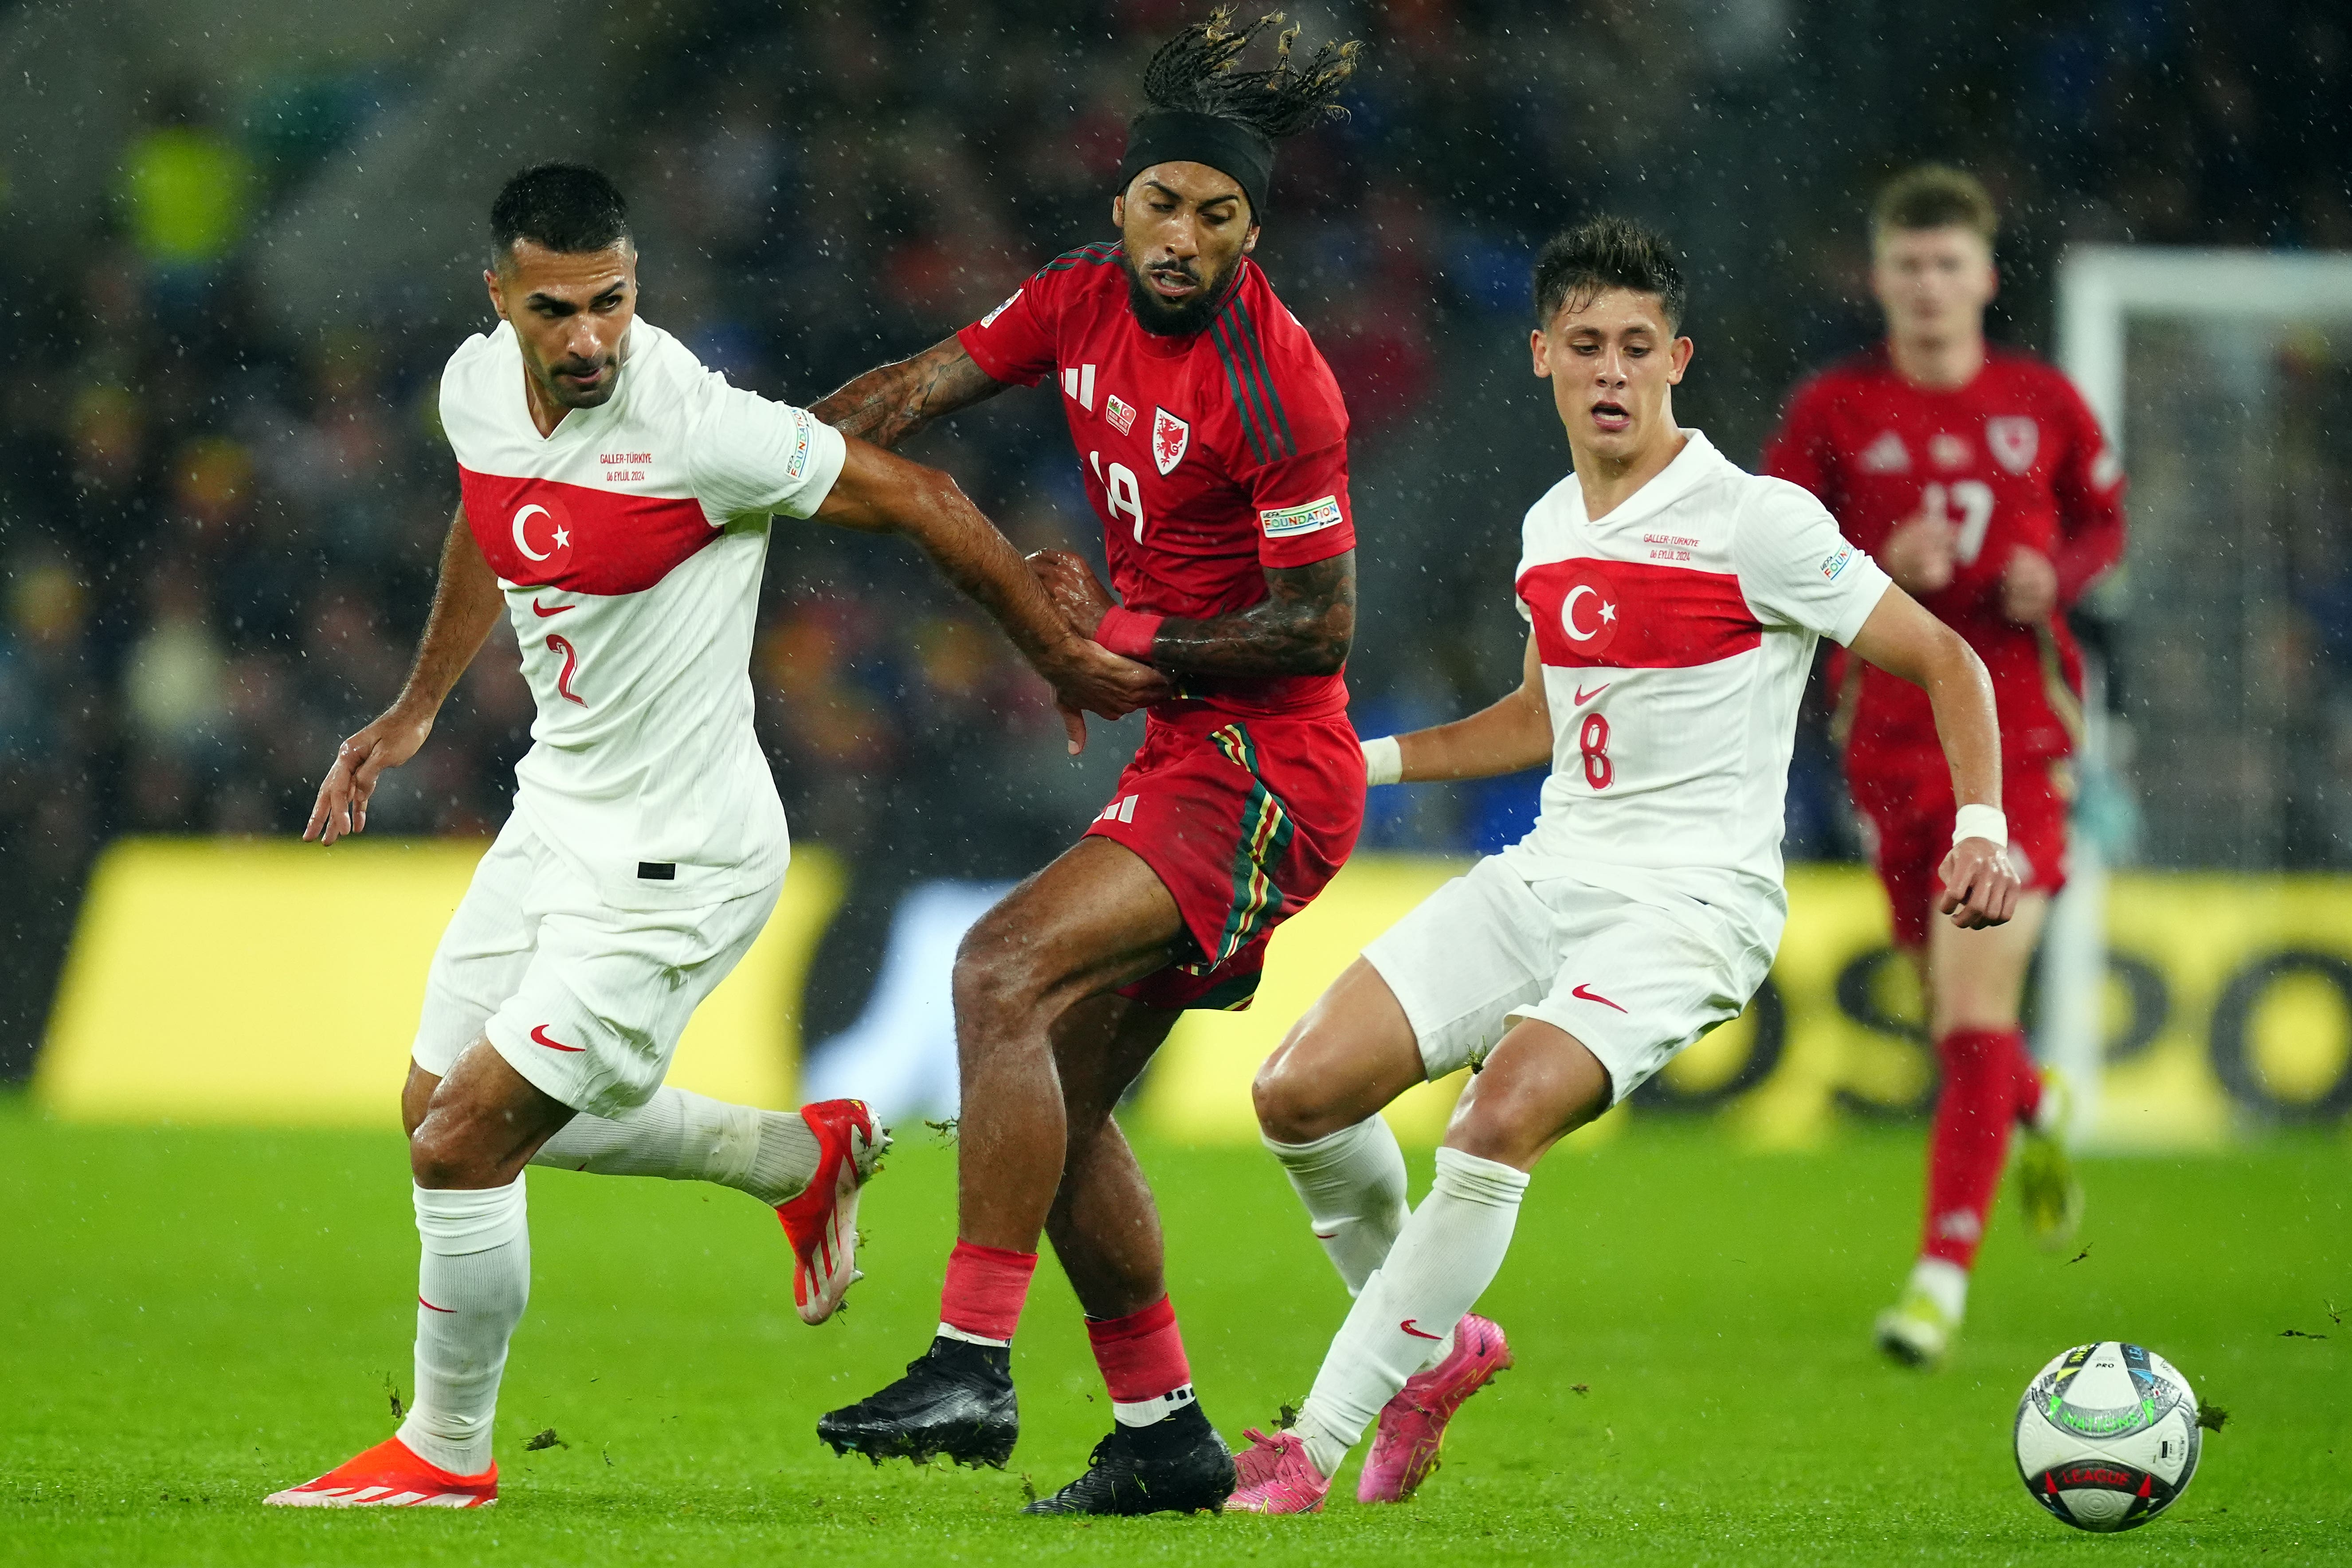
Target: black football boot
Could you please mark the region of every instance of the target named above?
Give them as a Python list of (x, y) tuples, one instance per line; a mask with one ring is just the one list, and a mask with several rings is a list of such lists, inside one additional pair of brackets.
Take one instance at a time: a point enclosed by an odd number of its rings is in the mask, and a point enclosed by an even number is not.
[(943, 1453), (960, 1465), (1003, 1467), (1015, 1447), (1019, 1427), (1017, 1398), (1009, 1373), (1010, 1347), (979, 1345), (941, 1336), (935, 1339), (924, 1356), (908, 1364), (906, 1375), (869, 1397), (821, 1417), (816, 1435), (838, 1454), (861, 1453), (877, 1465), (885, 1458), (906, 1458), (920, 1465)]
[(1028, 1503), (1024, 1514), (1138, 1515), (1162, 1512), (1220, 1511), (1237, 1484), (1236, 1467), (1225, 1445), (1194, 1402), (1148, 1426), (1118, 1425), (1094, 1448), (1087, 1471), (1055, 1494)]

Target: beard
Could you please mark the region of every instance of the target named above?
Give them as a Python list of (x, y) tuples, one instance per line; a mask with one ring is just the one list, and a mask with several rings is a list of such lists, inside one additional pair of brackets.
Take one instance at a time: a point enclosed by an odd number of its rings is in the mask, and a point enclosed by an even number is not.
[[(541, 384), (550, 399), (560, 406), (569, 409), (588, 409), (601, 406), (611, 399), (617, 387), (617, 375), (610, 373), (614, 366), (610, 359), (598, 363), (570, 360), (548, 367), (541, 377)], [(562, 379), (557, 373), (587, 374), (600, 369), (608, 371), (594, 387), (585, 388)]]
[(1123, 255), (1121, 260), (1127, 275), (1131, 311), (1143, 331), (1155, 335), (1178, 336), (1195, 334), (1208, 330), (1227, 298), (1228, 288), (1243, 258), (1238, 254), (1222, 273), (1203, 281), (1194, 268), (1183, 268), (1187, 276), (1206, 284), (1181, 301), (1171, 301), (1155, 293), (1131, 255)]

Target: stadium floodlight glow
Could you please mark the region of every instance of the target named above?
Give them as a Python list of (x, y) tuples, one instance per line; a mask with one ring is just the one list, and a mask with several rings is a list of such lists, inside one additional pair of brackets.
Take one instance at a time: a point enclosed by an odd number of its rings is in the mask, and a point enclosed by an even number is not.
[[(2266, 720), (2253, 642), (2263, 616), (2285, 606), (2290, 584), (2282, 550), (2264, 538), (2263, 486), (2244, 482), (2250, 464), (2277, 475), (2296, 442), (2318, 443), (2318, 434), (2287, 428), (2282, 368), (2303, 339), (2340, 336), (2352, 322), (2352, 254), (2095, 245), (2069, 248), (2056, 275), (2058, 359), (2082, 390), (2131, 475), (2131, 539), (2123, 566), (2094, 592), (2094, 602), (2133, 630), (2152, 664), (2168, 640), (2197, 638), (2200, 679), (2191, 697), (2153, 668), (2126, 685), (2142, 705), (2134, 724), (2118, 729), (2104, 698), (2110, 672), (2095, 650), (2086, 656), (2082, 773), (2091, 790), (2139, 756), (2174, 792), (2150, 805), (2145, 858), (2158, 864), (2275, 870), (2288, 853), (2273, 796), (2168, 770), (2168, 750), (2260, 758), (2283, 743)], [(2116, 1142), (2130, 1133), (2101, 1121), (2108, 847), (2078, 818), (2067, 887), (2052, 911), (2042, 962), (2037, 1054), (2074, 1080), (2077, 1140)]]

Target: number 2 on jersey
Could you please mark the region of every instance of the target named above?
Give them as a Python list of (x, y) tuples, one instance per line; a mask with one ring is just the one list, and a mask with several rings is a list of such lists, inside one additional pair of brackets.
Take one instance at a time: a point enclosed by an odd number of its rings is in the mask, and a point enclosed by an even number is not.
[[(1922, 494), (1922, 511), (1955, 529), (1954, 555), (1961, 565), (1972, 564), (1981, 552), (1994, 509), (1995, 498), (1990, 487), (1979, 480), (1961, 479), (1948, 486), (1940, 482), (1927, 484)], [(1957, 506), (1957, 517), (1950, 508)]]
[(1134, 541), (1141, 542), (1145, 528), (1145, 518), (1137, 476), (1125, 465), (1117, 461), (1109, 462), (1106, 475), (1098, 452), (1090, 452), (1089, 458), (1104, 486), (1108, 508), (1116, 516), (1131, 518)]
[(571, 682), (579, 665), (579, 654), (575, 646), (562, 635), (549, 634), (545, 639), (545, 645), (550, 651), (562, 654), (564, 662), (557, 679), (557, 689), (561, 697), (585, 707), (585, 700), (571, 689)]

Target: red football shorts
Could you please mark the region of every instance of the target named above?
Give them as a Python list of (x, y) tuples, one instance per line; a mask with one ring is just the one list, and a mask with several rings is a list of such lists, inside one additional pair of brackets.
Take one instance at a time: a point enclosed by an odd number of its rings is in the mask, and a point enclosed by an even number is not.
[[(1890, 900), (1895, 944), (1910, 949), (1924, 945), (1936, 898), (1944, 890), (1939, 868), (1950, 849), (1956, 807), (1947, 760), (1939, 751), (1849, 756), (1847, 772), (1855, 804), (1870, 826), (1875, 868)], [(2055, 895), (2065, 884), (2069, 809), (2073, 794), (2070, 760), (2059, 757), (2023, 763), (2004, 772), (2001, 804), (2008, 822), (2011, 855), (2026, 889)]]
[(1178, 962), (1122, 989), (1120, 994), (1161, 1009), (1243, 1009), (1255, 994), (1271, 932), (1320, 893), (1351, 852), (1361, 826), (1367, 784), (1360, 741), (1346, 718), (1240, 718), (1205, 707), (1168, 717), (1150, 715), (1143, 743), (1121, 777), (1117, 795), (1087, 830), (1126, 847), (1146, 862), (1175, 898), (1189, 941)]

